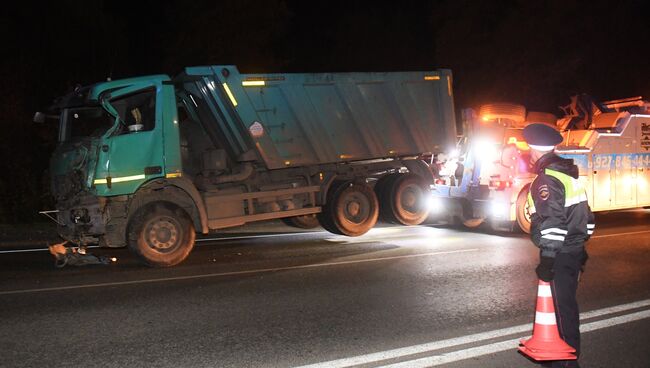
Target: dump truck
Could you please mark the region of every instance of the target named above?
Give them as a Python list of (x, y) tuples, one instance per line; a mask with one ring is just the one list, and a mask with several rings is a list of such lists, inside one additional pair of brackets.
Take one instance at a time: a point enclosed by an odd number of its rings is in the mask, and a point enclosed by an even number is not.
[(128, 247), (148, 266), (171, 266), (184, 261), (194, 246), (196, 233), (203, 234), (256, 221), (280, 219), (300, 228), (320, 225), (332, 233), (357, 237), (372, 228), (379, 218), (404, 225), (420, 224), (427, 218), (431, 184), (434, 179), (428, 158), (454, 147), (456, 134), (451, 71), (445, 69), (419, 72), (357, 73), (285, 73), (243, 74), (233, 65), (189, 67), (177, 76), (157, 75), (106, 81), (79, 88), (55, 101), (47, 114), (37, 113), (35, 122), (54, 115), (59, 121), (58, 145), (50, 161), (51, 188), (56, 204), (55, 217), (61, 237), (79, 246)]
[(650, 206), (650, 104), (641, 97), (637, 97), (599, 103), (583, 95), (572, 97), (572, 103), (564, 107), (565, 115), (559, 119), (548, 113), (526, 111), (524, 106), (507, 103), (487, 104), (476, 110), (470, 109), (462, 110), (465, 130), (454, 151), (449, 153), (434, 187), (434, 217), (458, 220), (468, 227), (473, 228), (485, 223), (498, 230), (514, 230), (518, 228), (526, 232), (530, 232), (530, 216), (526, 199), (530, 185), (535, 176), (529, 165), (529, 148), (522, 136), (523, 128), (530, 123), (542, 123), (555, 126), (565, 139), (554, 151), (561, 156), (572, 159), (579, 169), (579, 178), (585, 186), (589, 204), (594, 212), (645, 207)]

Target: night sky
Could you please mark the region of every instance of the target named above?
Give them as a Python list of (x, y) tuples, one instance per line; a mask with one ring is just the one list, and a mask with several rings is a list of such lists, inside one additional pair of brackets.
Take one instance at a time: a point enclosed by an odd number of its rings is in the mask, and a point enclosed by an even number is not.
[(48, 157), (55, 144), (56, 128), (52, 125), (36, 126), (30, 122), (35, 111), (43, 111), (55, 97), (70, 91), (75, 85), (139, 75), (164, 73), (174, 75), (187, 65), (236, 64), (242, 72), (327, 72), (426, 70), (449, 67), (454, 73), (456, 108), (475, 107), (485, 102), (504, 101), (522, 103), (530, 109), (560, 114), (558, 106), (567, 104), (571, 95), (584, 92), (600, 100), (650, 95), (650, 69), (648, 62), (650, 43), (650, 1), (503, 0), (499, 1), (306, 1), (275, 0), (193, 1), (61, 1), (23, 1), (4, 4), (0, 22), (3, 51), (1, 74), (2, 83), (0, 153), (0, 223), (32, 221), (37, 210), (53, 207), (49, 198), (46, 172)]

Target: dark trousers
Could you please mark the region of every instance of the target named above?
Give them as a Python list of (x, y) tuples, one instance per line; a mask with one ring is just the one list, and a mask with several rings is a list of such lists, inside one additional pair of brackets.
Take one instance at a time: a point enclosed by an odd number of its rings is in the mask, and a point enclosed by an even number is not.
[[(576, 349), (576, 354), (579, 358), (580, 350), (579, 311), (576, 296), (580, 271), (585, 259), (582, 252), (576, 253), (557, 253), (554, 264), (554, 278), (551, 283), (554, 304), (559, 334), (566, 343)], [(577, 361), (553, 361), (551, 367), (579, 367)]]

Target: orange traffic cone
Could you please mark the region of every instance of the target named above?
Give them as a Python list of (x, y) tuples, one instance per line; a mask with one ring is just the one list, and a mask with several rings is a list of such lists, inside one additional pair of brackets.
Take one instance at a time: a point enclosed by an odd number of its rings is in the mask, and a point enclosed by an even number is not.
[(556, 319), (550, 283), (539, 280), (536, 313), (533, 331), (533, 335), (530, 339), (522, 340), (518, 350), (537, 361), (558, 360), (576, 360), (575, 349), (566, 343), (559, 335)]

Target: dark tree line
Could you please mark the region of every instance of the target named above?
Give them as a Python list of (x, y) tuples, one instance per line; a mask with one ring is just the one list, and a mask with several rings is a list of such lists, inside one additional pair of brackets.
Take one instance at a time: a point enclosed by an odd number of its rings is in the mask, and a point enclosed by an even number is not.
[(382, 2), (370, 1), (233, 0), (180, 2), (104, 0), (84, 1), (61, 0), (56, 2), (26, 2), (5, 4), (0, 19), (0, 35), (4, 52), (0, 74), (2, 93), (0, 104), (0, 223), (34, 221), (38, 210), (51, 208), (46, 173), (49, 156), (56, 143), (56, 126), (31, 124), (33, 113), (43, 109), (57, 96), (70, 91), (75, 85), (139, 75), (164, 73), (173, 74), (190, 65), (235, 64), (244, 72), (284, 71), (289, 72), (426, 70), (440, 67), (450, 68), (454, 71), (456, 107), (468, 107), (491, 101), (510, 101), (522, 103), (533, 109), (559, 113), (557, 106), (567, 103), (571, 94), (586, 92), (605, 99), (650, 94), (650, 73), (645, 62), (650, 29), (645, 19), (649, 6), (643, 1), (496, 0), (492, 1), (462, 0)]
[(28, 222), (39, 219), (37, 211), (52, 208), (47, 173), (49, 156), (56, 144), (56, 128), (53, 124), (37, 125), (31, 123), (34, 112), (45, 110), (55, 97), (69, 92), (78, 84), (90, 84), (110, 78), (116, 79), (144, 74), (177, 73), (183, 66), (222, 63), (234, 63), (249, 67), (261, 66), (274, 68), (280, 65), (274, 52), (278, 40), (286, 31), (289, 15), (285, 2), (272, 0), (261, 2), (249, 0), (175, 2), (103, 0), (91, 1), (64, 0), (55, 2), (27, 2), (6, 4), (0, 17), (0, 35), (5, 56), (0, 71), (2, 94), (0, 101), (0, 223)]

